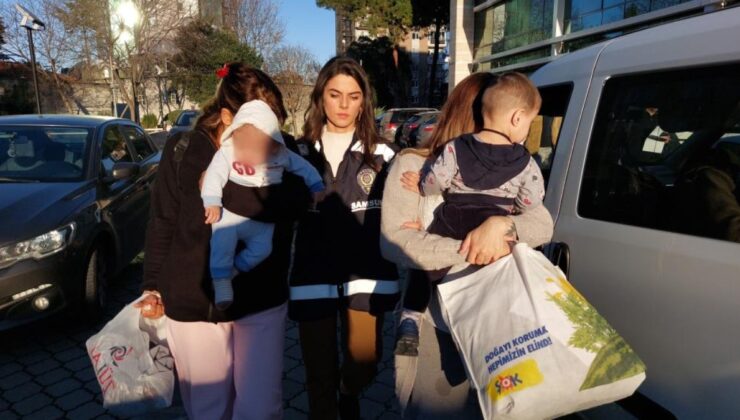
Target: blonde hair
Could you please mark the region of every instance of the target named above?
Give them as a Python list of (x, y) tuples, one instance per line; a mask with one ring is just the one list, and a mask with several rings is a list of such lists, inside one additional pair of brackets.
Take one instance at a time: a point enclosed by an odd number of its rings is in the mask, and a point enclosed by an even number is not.
[(498, 80), (484, 91), (482, 99), (482, 111), (484, 115), (492, 115), (509, 112), (515, 109), (524, 109), (528, 112), (535, 111), (539, 109), (541, 105), (541, 97), (538, 90), (530, 80), (523, 74), (516, 72), (510, 72), (498, 76)]
[(426, 144), (421, 145), (416, 149), (405, 149), (404, 152), (412, 152), (425, 157), (439, 153), (449, 141), (463, 134), (479, 130), (482, 126), (480, 103), (480, 98), (485, 88), (496, 82), (496, 76), (487, 72), (479, 72), (471, 75), (462, 80), (451, 92), (438, 117), (438, 122), (430, 138)]

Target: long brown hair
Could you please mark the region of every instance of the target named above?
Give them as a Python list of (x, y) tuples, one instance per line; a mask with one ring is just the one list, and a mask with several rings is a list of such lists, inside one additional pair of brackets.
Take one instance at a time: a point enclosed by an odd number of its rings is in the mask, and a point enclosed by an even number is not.
[(483, 127), (481, 99), (485, 90), (497, 82), (497, 76), (487, 72), (473, 73), (461, 81), (453, 90), (441, 110), (436, 128), (427, 142), (416, 149), (416, 153), (424, 156), (437, 155), (449, 141), (466, 133), (477, 132)]
[(363, 102), (359, 117), (355, 127), (356, 135), (363, 147), (363, 161), (369, 166), (378, 170), (374, 157), (375, 145), (383, 141), (377, 134), (374, 119), (374, 109), (372, 99), (372, 93), (367, 75), (359, 64), (354, 59), (343, 57), (334, 57), (328, 61), (320, 71), (312, 93), (309, 107), (306, 113), (305, 123), (303, 129), (303, 136), (308, 140), (314, 142), (320, 139), (323, 127), (327, 121), (323, 100), (324, 91), (329, 81), (337, 75), (344, 75), (352, 77), (360, 87), (363, 95)]
[(234, 62), (224, 65), (229, 70), (219, 84), (215, 95), (203, 108), (203, 113), (197, 120), (195, 128), (204, 130), (208, 133), (215, 145), (219, 145), (217, 135), (222, 124), (221, 119), (221, 109), (226, 109), (235, 115), (243, 104), (251, 100), (263, 100), (272, 108), (282, 125), (288, 116), (283, 103), (282, 94), (270, 77), (262, 71), (240, 62)]

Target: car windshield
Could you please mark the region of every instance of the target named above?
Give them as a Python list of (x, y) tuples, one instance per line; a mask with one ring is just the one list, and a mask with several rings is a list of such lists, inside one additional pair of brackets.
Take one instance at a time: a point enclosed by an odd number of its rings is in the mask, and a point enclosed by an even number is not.
[(177, 120), (175, 125), (180, 126), (186, 126), (188, 127), (194, 125), (197, 119), (197, 113), (191, 112), (184, 112), (182, 113), (181, 113)]
[(421, 116), (419, 115), (414, 115), (412, 116), (406, 120), (405, 124), (412, 124), (418, 122), (421, 118)]
[(391, 122), (394, 123), (401, 123), (405, 121), (408, 117), (416, 113), (418, 111), (397, 111), (392, 114)]
[(0, 126), (0, 179), (5, 182), (24, 181), (55, 182), (82, 180), (84, 174), (87, 145), (91, 143), (92, 130), (88, 128), (67, 127), (31, 126)]

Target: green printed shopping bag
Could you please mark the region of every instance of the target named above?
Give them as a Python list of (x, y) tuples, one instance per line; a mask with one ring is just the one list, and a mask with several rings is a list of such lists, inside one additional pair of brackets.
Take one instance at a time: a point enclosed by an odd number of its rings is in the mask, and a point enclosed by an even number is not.
[(626, 342), (565, 278), (564, 274), (543, 255), (524, 244), (517, 244), (510, 255), (471, 274), (450, 274), (438, 288), (440, 302), (454, 340), (462, 354), (469, 378), (476, 389), (483, 414), (488, 419), (533, 419), (552, 418), (622, 399), (632, 394), (645, 379), (645, 366)]

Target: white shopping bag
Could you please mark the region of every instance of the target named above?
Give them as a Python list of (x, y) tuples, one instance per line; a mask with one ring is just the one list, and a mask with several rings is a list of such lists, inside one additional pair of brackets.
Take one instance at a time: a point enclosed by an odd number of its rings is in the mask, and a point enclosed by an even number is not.
[(164, 333), (164, 324), (167, 318), (163, 316), (155, 321), (141, 317), (139, 309), (133, 306), (139, 299), (125, 307), (97, 334), (87, 340), (86, 347), (103, 394), (103, 406), (118, 415), (128, 416), (141, 414), (171, 405), (174, 389), (174, 362), (167, 345)]
[(624, 340), (570, 284), (560, 269), (556, 267), (543, 255), (524, 244), (517, 244), (510, 255), (471, 274), (450, 274), (438, 288), (440, 303), (447, 316), (451, 333), (463, 357), (469, 378), (476, 389), (483, 414), (488, 419), (533, 419), (552, 418), (625, 398), (633, 393), (645, 378), (645, 366)]

